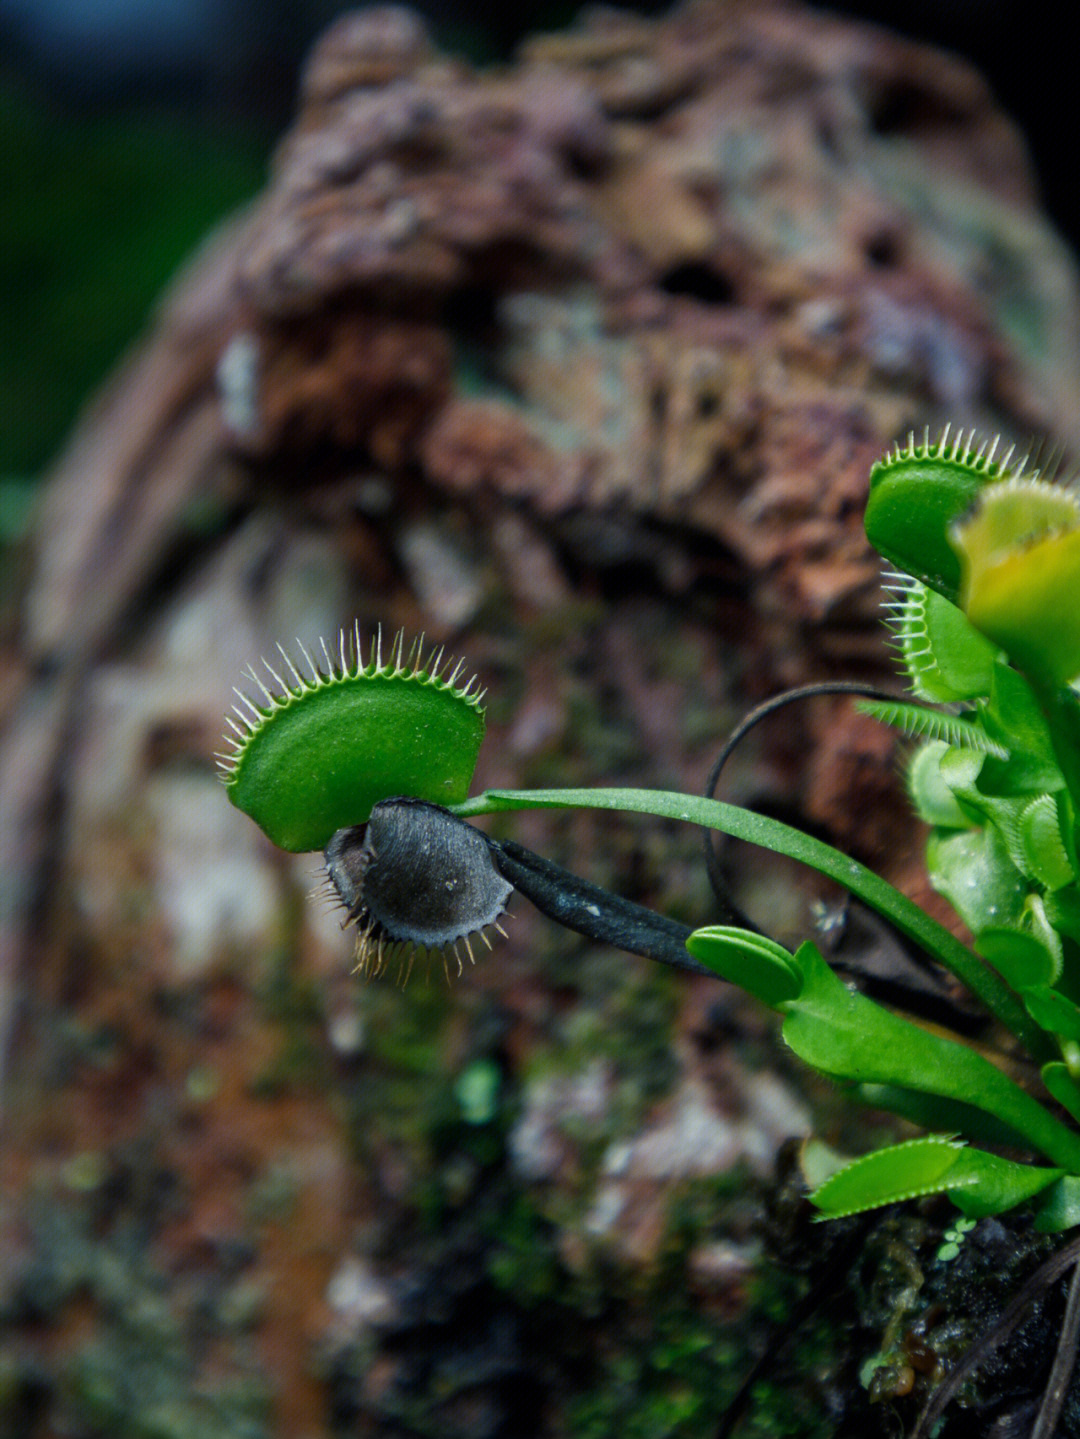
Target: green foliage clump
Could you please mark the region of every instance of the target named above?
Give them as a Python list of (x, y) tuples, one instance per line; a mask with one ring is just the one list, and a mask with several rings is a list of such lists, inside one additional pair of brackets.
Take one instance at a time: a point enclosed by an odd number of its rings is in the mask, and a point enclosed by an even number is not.
[[(363, 824), (372, 806), (398, 793), (445, 800), (456, 818), (521, 809), (578, 807), (644, 813), (714, 828), (803, 861), (846, 887), (970, 988), (1038, 1063), (1047, 1098), (1037, 1099), (972, 1047), (923, 1028), (847, 987), (811, 941), (791, 953), (772, 940), (733, 926), (712, 926), (680, 938), (665, 924), (533, 856), (494, 845), (492, 863), (554, 918), (590, 936), (621, 934), (626, 949), (718, 973), (781, 1014), (783, 1039), (799, 1058), (867, 1102), (919, 1122), (927, 1136), (851, 1161), (815, 1145), (804, 1162), (813, 1201), (825, 1216), (840, 1217), (913, 1197), (945, 1193), (967, 1218), (979, 1218), (1033, 1202), (1046, 1232), (1080, 1224), (1080, 753), (1080, 626), (1080, 502), (971, 436), (897, 447), (873, 468), (865, 522), (870, 539), (901, 571), (895, 578), (892, 621), (896, 647), (916, 699), (878, 702), (871, 712), (922, 741), (909, 775), (913, 803), (932, 828), (928, 856), (932, 881), (975, 937), (970, 948), (871, 871), (807, 834), (730, 805), (676, 793), (620, 789), (496, 791), (465, 799), (480, 743), (474, 692), (423, 668), (417, 647), (403, 663), (400, 638), (388, 667), (347, 656), (282, 682), (273, 694), (259, 681), (265, 704), (240, 697), (232, 754), (222, 757), (231, 797), (287, 849), (325, 842), (332, 827)], [(1028, 1164), (970, 1143), (1034, 1150), (1040, 1162)], [(449, 847), (428, 883), (457, 885)], [(356, 913), (364, 913), (364, 874), (356, 878)], [(424, 903), (414, 886), (406, 904)]]

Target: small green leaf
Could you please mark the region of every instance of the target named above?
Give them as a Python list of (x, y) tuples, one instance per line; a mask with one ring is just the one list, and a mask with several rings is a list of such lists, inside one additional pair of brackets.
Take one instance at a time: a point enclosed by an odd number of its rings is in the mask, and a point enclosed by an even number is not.
[(827, 1217), (840, 1217), (931, 1193), (936, 1193), (947, 1187), (947, 1177), (962, 1148), (961, 1143), (951, 1136), (929, 1136), (879, 1150), (852, 1161), (834, 1173), (809, 1195), (810, 1201)]
[(969, 828), (970, 820), (958, 803), (952, 790), (946, 782), (941, 770), (941, 762), (951, 749), (945, 741), (933, 741), (921, 746), (912, 757), (907, 770), (907, 788), (914, 808), (921, 819), (935, 828), (961, 830)]
[(1023, 843), (1021, 828), (1021, 816), (1030, 799), (1025, 795), (1005, 798), (983, 793), (980, 785), (954, 788), (953, 793), (962, 810), (967, 814), (971, 825), (992, 828), (1000, 838), (1012, 867), (1027, 880), (1035, 879), (1029, 868), (1027, 852)]
[(1020, 926), (1028, 885), (1011, 862), (1003, 839), (993, 828), (983, 830), (934, 832), (927, 843), (927, 862), (930, 881), (934, 888), (948, 899), (973, 934), (1000, 924)]
[(1056, 958), (1038, 936), (1030, 932), (1001, 926), (983, 928), (976, 936), (974, 946), (977, 952), (990, 962), (1017, 991), (1024, 990), (1031, 986), (1043, 986), (1051, 984), (1057, 979), (1060, 971), (1060, 955)]
[(724, 979), (739, 986), (770, 1007), (777, 1008), (784, 1002), (797, 996), (802, 986), (802, 978), (794, 957), (780, 945), (768, 938), (737, 927), (711, 926), (694, 931), (685, 942), (688, 952)]
[(1028, 1011), (1041, 1028), (1060, 1037), (1080, 1043), (1080, 1007), (1060, 992), (1046, 985), (1038, 985), (1024, 990), (1022, 997)]
[(1066, 1174), (1045, 1192), (1034, 1225), (1036, 1230), (1046, 1233), (1062, 1232), (1080, 1225), (1080, 1177)]
[(1028, 1200), (1062, 1177), (1062, 1170), (1015, 1163), (986, 1152), (964, 1147), (948, 1136), (930, 1136), (876, 1151), (859, 1159), (837, 1172), (808, 1197), (828, 1217), (838, 1217), (933, 1193), (945, 1193), (965, 1215), (973, 1219), (1002, 1212)]
[(1052, 976), (1051, 983), (1057, 983), (1062, 975), (1064, 951), (1061, 936), (1049, 921), (1043, 896), (1033, 892), (1027, 898), (1025, 906), (1025, 921), (1030, 931), (1039, 941), (1051, 956), (1052, 968)]
[(977, 1221), (970, 1219), (962, 1218), (954, 1223), (944, 1234), (944, 1242), (940, 1245), (935, 1254), (935, 1261), (940, 1264), (949, 1263), (959, 1256), (963, 1242), (967, 1232), (974, 1227)]
[(1019, 819), (1020, 838), (1029, 869), (1033, 877), (1051, 891), (1061, 888), (1077, 879), (1066, 845), (1064, 821), (1071, 822), (1071, 807), (1066, 793), (1060, 792), (1055, 795), (1041, 794), (1030, 800), (1021, 812)]
[(952, 746), (940, 758), (940, 769), (942, 778), (954, 794), (958, 792), (962, 793), (975, 785), (982, 769), (987, 760), (987, 754), (983, 751), (961, 746)]

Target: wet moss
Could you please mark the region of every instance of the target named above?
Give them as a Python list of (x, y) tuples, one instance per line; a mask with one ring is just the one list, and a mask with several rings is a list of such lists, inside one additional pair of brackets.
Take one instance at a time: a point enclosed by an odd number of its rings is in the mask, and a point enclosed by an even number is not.
[(636, 1074), (642, 1086), (657, 1097), (668, 1091), (677, 1066), (672, 1055), (672, 1032), (679, 1010), (681, 995), (679, 977), (656, 965), (561, 934), (560, 947), (544, 973), (570, 1002), (552, 1033), (553, 1051), (549, 1057), (559, 1070), (574, 1071), (599, 1058), (607, 1059), (627, 1076)]
[[(796, 1412), (828, 1414), (830, 1439), (888, 1439), (909, 1432), (930, 1396), (949, 1370), (989, 1333), (1014, 1296), (1061, 1240), (1034, 1233), (1030, 1214), (1023, 1211), (958, 1227), (956, 1211), (943, 1200), (936, 1199), (815, 1227), (817, 1250), (807, 1238), (808, 1215), (806, 1202), (779, 1206), (787, 1212), (783, 1224), (769, 1234), (773, 1265), (798, 1266), (794, 1306), (767, 1306), (776, 1326), (769, 1348), (773, 1358), (762, 1393), (753, 1392), (740, 1433), (773, 1432), (757, 1414), (765, 1390), (785, 1395)], [(982, 1357), (933, 1430), (940, 1439), (985, 1439), (989, 1433), (1028, 1432), (1041, 1400), (1057, 1341), (1067, 1279), (1060, 1279), (1033, 1300), (1009, 1340)], [(1080, 1433), (1080, 1397), (1074, 1386), (1058, 1432)]]
[[(605, 1313), (605, 1343), (593, 1384), (568, 1402), (565, 1432), (579, 1439), (605, 1439), (614, 1435), (643, 1439), (677, 1436), (684, 1439), (712, 1439), (754, 1356), (755, 1339), (765, 1340), (770, 1315), (788, 1311), (794, 1300), (794, 1285), (778, 1271), (756, 1281), (759, 1291), (738, 1323), (721, 1322), (694, 1300), (686, 1271), (670, 1261), (648, 1289), (623, 1299), (620, 1319), (612, 1306)], [(827, 1412), (810, 1383), (796, 1394), (788, 1382), (763, 1382), (755, 1389), (753, 1407), (742, 1434), (824, 1439), (831, 1433)], [(801, 1336), (794, 1357), (813, 1375), (821, 1345), (820, 1336), (810, 1330)]]
[[(1034, 1232), (1030, 1214), (1020, 1212), (957, 1228), (955, 1214), (940, 1201), (887, 1216), (868, 1241), (864, 1262), (855, 1276), (863, 1302), (860, 1318), (880, 1329), (880, 1349), (864, 1364), (860, 1378), (870, 1401), (903, 1416), (908, 1423), (943, 1376), (988, 1333), (1029, 1276), (1060, 1244), (1060, 1238)], [(1050, 1367), (1064, 1304), (1064, 1279), (1036, 1297), (1008, 1341), (986, 1355), (952, 1401), (940, 1430), (943, 1439), (974, 1433), (1012, 1405), (1037, 1402)]]
[[(406, 1241), (399, 1231), (385, 1240), (388, 1255), (410, 1243), (410, 1282), (397, 1314), (376, 1339), (361, 1337), (328, 1356), (326, 1376), (336, 1433), (389, 1432), (422, 1436), (587, 1436), (713, 1438), (721, 1414), (752, 1357), (752, 1338), (765, 1332), (763, 1307), (737, 1324), (721, 1320), (688, 1279), (687, 1258), (694, 1242), (717, 1221), (717, 1210), (704, 1204), (668, 1249), (660, 1266), (647, 1279), (597, 1253), (588, 1264), (569, 1267), (561, 1253), (562, 1229), (543, 1211), (543, 1198), (520, 1191), (502, 1168), (481, 1179), (470, 1203), (445, 1218), (439, 1230)], [(762, 1411), (777, 1417), (772, 1433), (781, 1434), (791, 1395), (779, 1389)], [(827, 1431), (804, 1427), (799, 1433), (817, 1438)]]
[(518, 1193), (511, 1197), (505, 1208), (489, 1221), (488, 1232), (487, 1271), (495, 1287), (504, 1294), (515, 1296), (517, 1303), (530, 1310), (554, 1302), (565, 1289), (565, 1273), (558, 1259), (554, 1226), (542, 1215), (526, 1195)]
[(497, 1008), (482, 992), (458, 985), (449, 1004), (441, 970), (428, 981), (414, 977), (406, 991), (379, 982), (365, 987), (361, 997), (369, 1040), (361, 1061), (338, 1080), (338, 1095), (352, 1161), (364, 1172), (378, 1174), (403, 1167), (410, 1177), (402, 1211), (409, 1223), (419, 1219), (422, 1233), (436, 1232), (449, 1215), (468, 1202), (485, 1173), (504, 1166), (506, 1141), (515, 1102), (514, 1090), (504, 1082), (506, 1066), (501, 1051), (504, 1021)]

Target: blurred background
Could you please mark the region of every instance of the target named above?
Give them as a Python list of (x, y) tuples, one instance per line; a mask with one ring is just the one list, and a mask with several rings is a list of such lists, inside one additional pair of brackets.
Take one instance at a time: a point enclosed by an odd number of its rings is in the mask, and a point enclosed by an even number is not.
[[(456, 987), (356, 983), (336, 917), (310, 901), (316, 857), (281, 855), (223, 798), (211, 758), (241, 669), (282, 639), (401, 627), (467, 656), (491, 691), (478, 787), (610, 782), (698, 790), (724, 734), (756, 700), (811, 678), (893, 679), (861, 516), (870, 463), (911, 426), (963, 424), (1080, 454), (1080, 294), (1072, 58), (1037, 3), (995, 0), (834, 7), (885, 32), (762, 0), (700, 0), (645, 24), (600, 11), (571, 33), (572, 4), (423, 5), (433, 42), (400, 13), (334, 29), (298, 86), (305, 53), (347, 7), (325, 0), (0, 0), (0, 561), (0, 704), (0, 1071), (11, 1054), (0, 1183), (0, 1434), (29, 1439), (250, 1439), (335, 1434), (450, 1439), (695, 1439), (716, 1434), (719, 1413), (798, 1287), (788, 1265), (760, 1284), (762, 1202), (782, 1140), (814, 1130), (857, 1152), (864, 1123), (793, 1066), (761, 1013), (724, 990), (573, 939), (517, 905), (510, 940)], [(843, 702), (755, 736), (725, 772), (725, 796), (814, 828), (928, 902), (921, 838), (906, 813), (893, 738)], [(628, 896), (696, 923), (714, 916), (697, 834), (682, 827), (532, 816), (505, 832)], [(828, 1405), (859, 1401), (866, 1347), (828, 1369), (808, 1333), (802, 1400), (783, 1387), (762, 1432), (833, 1438)], [(822, 893), (815, 878), (781, 878), (755, 855), (737, 858), (740, 900), (801, 936)], [(821, 1227), (794, 1238), (828, 1266)], [(958, 65), (897, 35), (963, 55)]]
[[(0, 532), (9, 536), (23, 526), (35, 479), (61, 442), (83, 400), (142, 326), (165, 281), (215, 221), (258, 191), (265, 178), (267, 159), (295, 108), (298, 70), (311, 43), (335, 16), (354, 7), (334, 0), (0, 0), (0, 394)], [(1068, 49), (1055, 33), (1050, 6), (1011, 0), (855, 0), (819, 8), (863, 18), (967, 56), (988, 79), (1001, 106), (1018, 122), (1028, 141), (1047, 212), (1074, 247), (1080, 240), (1080, 198), (1075, 181), (1076, 92)], [(568, 24), (579, 5), (532, 0), (510, 6), (495, 0), (430, 0), (421, 6), (438, 47), (480, 63), (507, 60), (523, 35)], [(644, 14), (661, 14), (668, 5), (641, 0), (622, 7)]]

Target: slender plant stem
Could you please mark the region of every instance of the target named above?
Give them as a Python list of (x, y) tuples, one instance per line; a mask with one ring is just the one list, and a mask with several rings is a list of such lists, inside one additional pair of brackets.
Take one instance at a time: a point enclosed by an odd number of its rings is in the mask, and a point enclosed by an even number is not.
[(1034, 1024), (1015, 995), (984, 962), (918, 906), (867, 867), (821, 841), (779, 821), (727, 803), (681, 793), (627, 788), (585, 788), (520, 791), (488, 790), (451, 808), (461, 819), (508, 811), (550, 808), (589, 808), (647, 814), (700, 825), (794, 858), (834, 880), (907, 935), (976, 994), (996, 1018), (1025, 1044), (1032, 1056), (1042, 1063), (1059, 1057), (1049, 1038)]
[[(825, 681), (792, 688), (761, 703), (744, 716), (725, 742), (709, 774), (704, 791), (705, 798), (714, 798), (724, 766), (731, 755), (749, 732), (775, 712), (792, 704), (824, 696), (851, 696), (892, 702), (902, 697), (863, 683), (848, 681)], [(706, 865), (712, 887), (718, 899), (731, 916), (731, 922), (755, 931), (758, 927), (740, 908), (728, 891), (726, 880), (721, 867), (719, 849), (709, 829), (704, 829), (702, 836)]]
[(1077, 1337), (1080, 1330), (1080, 1264), (1075, 1264), (1069, 1288), (1067, 1303), (1054, 1362), (1037, 1418), (1031, 1433), (1031, 1439), (1052, 1439), (1057, 1427), (1077, 1358)]

